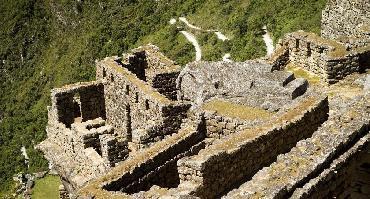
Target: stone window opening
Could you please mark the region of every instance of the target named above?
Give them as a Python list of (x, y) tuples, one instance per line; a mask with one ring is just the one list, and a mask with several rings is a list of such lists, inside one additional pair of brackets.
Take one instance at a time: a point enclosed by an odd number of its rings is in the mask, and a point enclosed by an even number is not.
[(139, 96), (137, 91), (135, 94), (135, 103), (138, 103), (139, 101)]
[(309, 41), (307, 44), (307, 57), (311, 57), (312, 53), (311, 47), (311, 43)]
[(103, 78), (105, 78), (107, 76), (106, 71), (105, 67), (104, 69), (103, 67)]
[(219, 89), (220, 83), (218, 81), (214, 83), (214, 85), (215, 89)]
[(99, 138), (95, 139), (93, 139), (93, 140), (87, 143), (86, 144), (84, 147), (85, 149), (90, 147), (94, 149), (100, 156), (102, 156), (102, 152), (101, 145)]
[(127, 137), (128, 141), (130, 141), (131, 143), (132, 139), (132, 133), (131, 118), (131, 109), (129, 105), (126, 105), (126, 116), (127, 120), (126, 124), (127, 132)]
[(147, 98), (145, 101), (145, 110), (149, 110), (150, 108), (149, 104), (149, 100)]
[(113, 73), (110, 77), (112, 83), (113, 81), (114, 83), (114, 78)]
[(80, 122), (82, 121), (81, 112), (81, 104), (80, 95), (79, 93), (75, 93), (73, 99), (73, 110), (74, 122)]
[(129, 95), (130, 91), (129, 85), (126, 85), (126, 87), (125, 94), (128, 95)]
[(93, 147), (96, 152), (101, 156), (102, 156), (101, 144), (99, 140), (97, 143), (96, 141), (96, 143)]
[(365, 73), (367, 69), (370, 69), (370, 52), (368, 52), (366, 53), (360, 54), (359, 59), (359, 72), (361, 73)]
[(299, 39), (296, 39), (295, 49), (296, 48), (298, 51), (299, 47)]

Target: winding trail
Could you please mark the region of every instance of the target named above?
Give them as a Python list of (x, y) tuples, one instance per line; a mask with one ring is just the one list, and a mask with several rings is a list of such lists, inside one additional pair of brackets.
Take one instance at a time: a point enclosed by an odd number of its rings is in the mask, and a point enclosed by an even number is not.
[[(205, 30), (190, 23), (189, 22), (185, 17), (179, 17), (178, 20), (186, 24), (189, 28), (199, 31), (203, 31), (208, 32), (215, 33), (218, 39), (223, 41), (230, 40), (229, 38), (224, 35), (224, 34), (217, 30), (209, 30), (211, 29)], [(186, 38), (188, 41), (192, 43), (195, 48), (196, 54), (196, 61), (200, 61), (202, 57), (202, 52), (199, 44), (195, 36), (192, 34), (186, 31), (180, 31)], [(228, 53), (224, 55), (222, 59), (227, 62), (232, 62), (230, 53)], [(172, 26), (173, 25), (177, 22), (176, 19), (172, 18), (169, 22)]]
[(180, 31), (180, 33), (181, 33), (185, 36), (188, 41), (192, 43), (195, 48), (196, 53), (196, 57), (195, 61), (200, 61), (202, 56), (202, 54), (200, 46), (197, 40), (194, 35), (186, 31)]
[(228, 62), (232, 62), (230, 53), (228, 53), (223, 56), (223, 61)]
[(179, 20), (185, 23), (188, 27), (196, 30), (210, 32), (214, 32), (216, 34), (217, 38), (223, 41), (228, 40), (230, 39), (228, 38), (224, 35), (224, 34), (217, 30), (213, 30), (209, 29), (205, 30), (200, 27), (198, 27), (188, 22), (188, 20), (184, 17), (179, 17)]
[(168, 22), (172, 25), (174, 24), (178, 21), (174, 18), (173, 18)]
[(229, 38), (228, 38), (222, 33), (218, 31), (216, 32), (215, 33), (218, 38), (219, 39), (223, 41), (229, 40)]
[(189, 23), (185, 17), (179, 17), (179, 20), (183, 22), (189, 27), (193, 29), (199, 30), (203, 30), (201, 28), (193, 25)]
[(274, 48), (273, 41), (267, 29), (267, 28), (266, 24), (263, 28), (263, 29), (265, 32), (264, 36), (263, 34), (263, 39), (266, 45), (267, 52), (267, 56), (271, 56), (273, 53), (274, 52)]
[(25, 163), (29, 169), (29, 157), (26, 151), (26, 149), (23, 145), (21, 148), (22, 155), (23, 155), (25, 159)]

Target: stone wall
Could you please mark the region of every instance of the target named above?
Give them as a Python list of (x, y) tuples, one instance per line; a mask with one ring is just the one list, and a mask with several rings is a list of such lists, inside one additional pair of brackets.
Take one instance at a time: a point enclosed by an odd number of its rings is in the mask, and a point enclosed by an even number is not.
[(159, 48), (155, 46), (149, 44), (132, 50), (132, 53), (128, 54), (123, 54), (121, 65), (126, 68), (140, 79), (147, 82), (160, 93), (172, 100), (176, 100), (177, 91), (176, 84), (176, 80), (179, 74), (181, 67), (177, 65), (172, 61), (159, 52)]
[(76, 122), (71, 125), (71, 128), (67, 128), (64, 124), (57, 121), (49, 121), (47, 129), (48, 138), (39, 144), (37, 147), (43, 151), (46, 157), (53, 166), (53, 167), (63, 179), (65, 186), (69, 193), (73, 193), (90, 180), (103, 175), (118, 163), (126, 159), (129, 153), (127, 141), (115, 136), (112, 126), (106, 125), (104, 120), (100, 118), (83, 122)]
[(159, 93), (163, 94), (163, 95), (172, 100), (177, 100), (177, 94), (178, 90), (176, 86), (176, 79), (178, 78), (179, 72), (173, 72), (169, 73), (157, 74), (154, 78), (152, 82), (152, 84), (153, 88), (157, 89)]
[[(273, 68), (278, 70), (285, 66), (286, 61), (288, 56), (290, 62), (307, 70), (321, 77), (321, 78), (329, 83), (334, 83), (353, 73), (363, 71), (365, 67), (370, 67), (363, 63), (368, 62), (368, 57), (364, 56), (360, 66), (360, 55), (365, 54), (370, 50), (347, 50), (346, 46), (336, 41), (322, 38), (312, 33), (307, 33), (302, 31), (300, 32), (290, 33), (285, 36), (283, 40), (279, 42), (275, 55), (271, 58), (270, 62), (274, 64)], [(282, 65), (280, 60), (284, 60)]]
[(302, 102), (296, 107), (266, 125), (250, 129), (237, 133), (231, 135), (223, 140), (216, 141), (210, 146), (205, 149), (200, 151), (198, 155), (182, 159), (178, 164), (181, 183), (194, 183), (199, 185), (193, 195), (203, 198), (211, 198), (219, 196), (251, 177), (257, 171), (275, 160), (276, 156), (289, 150), (300, 139), (309, 137), (321, 124), (327, 118), (328, 110), (328, 102), (326, 98), (316, 98), (312, 97)]
[(170, 136), (164, 140), (157, 142), (151, 147), (146, 149), (124, 162), (107, 174), (104, 178), (100, 178), (92, 182), (86, 187), (79, 191), (81, 195), (87, 195), (101, 198), (107, 194), (114, 193), (108, 191), (114, 191), (122, 197), (127, 197), (131, 194), (149, 189), (153, 185), (160, 185), (166, 187), (176, 187), (179, 182), (176, 163), (179, 159), (192, 154), (197, 154), (200, 149), (204, 147), (203, 141), (205, 137), (205, 128), (204, 120), (201, 116), (197, 116), (184, 123), (178, 133)]
[(278, 44), (277, 49), (269, 61), (273, 64), (273, 69), (282, 69), (286, 64), (288, 60), (294, 64), (314, 73), (318, 75), (324, 80), (329, 83), (333, 83), (337, 82), (350, 74), (357, 72), (363, 72), (370, 67), (369, 63), (370, 57), (368, 53), (370, 52), (370, 5), (367, 0), (330, 0), (322, 13), (322, 23), (321, 38), (313, 33), (297, 32), (287, 34), (282, 41)]
[(73, 123), (72, 126), (73, 133), (70, 138), (72, 138), (72, 146), (75, 153), (82, 151), (87, 148), (93, 148), (101, 157), (104, 161), (107, 167), (115, 166), (115, 164), (120, 162), (126, 159), (129, 152), (127, 148), (128, 146), (127, 140), (119, 137), (114, 136), (114, 130), (112, 126), (105, 124), (105, 121), (100, 118), (94, 120), (90, 120), (86, 122), (78, 123)]
[[(287, 198), (293, 193), (295, 189), (304, 185), (312, 178), (323, 172), (323, 170), (329, 167), (332, 161), (351, 148), (356, 142), (369, 133), (370, 121), (369, 101), (362, 97), (353, 101), (342, 108), (333, 111), (328, 121), (308, 139), (299, 141), (296, 145), (290, 152), (278, 156), (277, 161), (255, 174), (251, 180), (245, 183), (235, 190), (229, 193), (225, 198), (235, 198), (239, 197), (248, 198), (262, 197), (267, 198)], [(346, 178), (338, 173), (340, 180), (332, 183), (339, 183), (328, 185), (338, 191), (342, 190), (340, 182)]]
[(68, 127), (75, 121), (75, 119), (80, 117), (82, 121), (86, 121), (92, 119), (99, 118), (97, 117), (105, 118), (104, 85), (100, 82), (90, 82), (88, 83), (79, 83), (71, 85), (66, 86), (61, 88), (53, 89), (51, 94), (52, 104), (50, 108), (50, 113), (53, 115), (49, 115), (51, 119), (58, 121), (64, 124)]
[(172, 101), (161, 94), (157, 90), (150, 86), (148, 82), (143, 81), (121, 64), (114, 58), (108, 58), (97, 63), (97, 79), (104, 80), (105, 90), (104, 94), (105, 98), (107, 117), (107, 123), (115, 127), (115, 132), (127, 138), (137, 145), (133, 148), (141, 148), (146, 146), (161, 139), (166, 135), (174, 133), (179, 129), (183, 119), (185, 118), (189, 105)]
[(341, 37), (369, 37), (370, 33), (370, 27), (369, 29), (370, 21), (370, 5), (368, 0), (330, 0), (325, 8), (322, 13), (322, 27), (321, 33), (324, 38), (333, 39), (337, 39)]
[(207, 132), (207, 137), (211, 138), (215, 138), (219, 139), (224, 138), (229, 135), (236, 133), (244, 129), (252, 127), (262, 123), (264, 120), (259, 118), (248, 120), (244, 120), (236, 118), (227, 117), (219, 115), (217, 113), (209, 111), (205, 111), (204, 115), (206, 120)]
[(297, 188), (294, 192), (291, 198), (357, 198), (368, 198), (370, 194), (370, 135), (369, 133), (362, 138), (350, 149), (331, 163), (330, 167), (326, 169), (317, 177), (311, 180), (301, 188)]

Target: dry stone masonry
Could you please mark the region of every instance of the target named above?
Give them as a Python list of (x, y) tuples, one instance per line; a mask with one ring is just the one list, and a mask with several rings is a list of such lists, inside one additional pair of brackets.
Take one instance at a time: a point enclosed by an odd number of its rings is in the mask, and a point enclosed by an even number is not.
[(274, 69), (282, 69), (288, 61), (318, 75), (329, 83), (335, 83), (352, 73), (357, 72), (363, 72), (370, 67), (370, 3), (366, 0), (345, 1), (341, 0), (330, 0), (322, 14), (322, 26), (321, 37), (313, 33), (309, 33), (301, 31), (287, 34), (283, 39), (279, 41), (276, 52), (269, 61), (273, 64)]
[[(331, 0), (323, 12), (322, 27), (322, 37), (301, 31), (287, 34), (279, 43), (275, 52), (268, 60), (261, 59), (242, 62), (193, 62), (181, 67), (163, 55), (155, 45), (143, 46), (121, 56), (109, 57), (96, 62), (96, 81), (79, 83), (53, 89), (51, 93), (52, 104), (48, 109), (47, 139), (38, 145), (62, 179), (63, 185), (60, 193), (65, 197), (86, 199), (99, 198), (308, 198), (370, 198), (370, 101), (369, 70), (370, 64), (369, 5), (365, 0), (347, 1)], [(286, 70), (288, 63), (319, 76), (321, 80), (316, 84)]]

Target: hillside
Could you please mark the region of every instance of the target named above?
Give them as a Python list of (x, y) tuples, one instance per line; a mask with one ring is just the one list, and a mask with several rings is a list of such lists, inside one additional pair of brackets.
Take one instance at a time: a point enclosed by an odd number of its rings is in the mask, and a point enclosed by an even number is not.
[[(32, 147), (44, 139), (47, 114), (46, 106), (50, 104), (50, 89), (74, 82), (93, 80), (95, 75), (94, 61), (110, 55), (119, 55), (130, 49), (146, 43), (152, 43), (160, 47), (166, 56), (183, 65), (195, 59), (194, 48), (179, 31), (185, 30), (195, 35), (203, 52), (203, 60), (221, 60), (224, 53), (230, 53), (232, 60), (239, 61), (264, 56), (266, 51), (262, 36), (264, 24), (271, 33), (275, 41), (285, 33), (301, 29), (319, 33), (321, 12), (326, 2), (325, 0), (306, 0), (302, 1), (288, 0), (271, 1), (255, 0), (166, 0), (156, 1), (134, 0), (124, 1), (112, 0), (108, 1), (24, 0), (13, 1), (9, 0), (2, 0), (0, 6), (0, 94), (0, 198), (12, 191), (12, 176), (19, 171), (34, 172), (47, 169), (47, 162), (42, 158), (42, 154), (34, 150)], [(213, 32), (197, 31), (193, 30), (178, 20), (175, 25), (170, 25), (169, 20), (185, 16), (189, 22), (204, 29), (218, 30), (231, 39), (223, 42)], [(21, 151), (22, 145), (26, 147), (29, 158), (29, 169), (25, 163)]]

